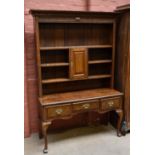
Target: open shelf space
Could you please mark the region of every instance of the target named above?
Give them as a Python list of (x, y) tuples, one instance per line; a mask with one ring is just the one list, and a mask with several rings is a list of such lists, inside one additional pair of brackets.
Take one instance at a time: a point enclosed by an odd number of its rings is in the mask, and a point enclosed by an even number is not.
[(88, 67), (89, 71), (88, 69), (88, 75), (91, 76), (97, 76), (100, 75), (98, 76), (103, 75), (104, 77), (105, 74), (108, 75), (106, 74), (111, 75), (111, 69), (112, 65), (108, 63), (104, 63), (102, 64), (90, 64)]
[(52, 82), (52, 80), (55, 81), (61, 81), (65, 79), (68, 79), (69, 77), (69, 67), (67, 66), (63, 66), (59, 67), (58, 66), (54, 67), (46, 67), (41, 69), (42, 75), (42, 81), (46, 82), (47, 80), (47, 82), (50, 81)]
[(82, 80), (78, 80), (70, 81), (72, 80), (61, 82), (47, 83), (43, 83), (42, 88), (43, 86), (43, 95), (46, 95), (54, 93), (58, 93), (71, 91), (74, 92), (72, 91), (82, 90), (86, 90), (100, 88), (109, 88), (111, 84), (111, 78), (106, 78), (102, 79), (92, 79)]
[(49, 64), (53, 65), (52, 64), (54, 65), (54, 63), (57, 63), (57, 65), (61, 65), (61, 63), (64, 64), (69, 63), (69, 50), (65, 49), (63, 50), (56, 50), (48, 51), (44, 51), (40, 53), (41, 57), (41, 64)]
[(112, 49), (110, 48), (100, 48), (94, 49), (96, 48), (92, 48), (88, 50), (88, 57), (89, 55), (88, 59), (89, 61), (104, 60), (112, 60)]
[(65, 47), (76, 46), (87, 46), (92, 45), (90, 46), (97, 45), (112, 45), (113, 31), (113, 24), (109, 23), (105, 24), (99, 24), (79, 23), (69, 23), (71, 24), (65, 23), (40, 23), (39, 26), (39, 30), (40, 46), (43, 47), (53, 47), (57, 48), (67, 46)]

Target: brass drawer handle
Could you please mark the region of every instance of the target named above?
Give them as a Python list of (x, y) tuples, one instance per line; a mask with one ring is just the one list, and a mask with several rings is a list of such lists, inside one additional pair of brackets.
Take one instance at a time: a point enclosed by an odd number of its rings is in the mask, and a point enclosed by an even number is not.
[(90, 104), (85, 104), (81, 106), (85, 109), (88, 109), (90, 106)]
[(59, 116), (63, 111), (63, 109), (56, 109), (55, 113), (56, 112)]
[(80, 21), (81, 18), (79, 17), (75, 17), (76, 22), (77, 21)]
[(108, 104), (111, 108), (114, 104), (114, 102), (113, 101), (109, 101)]

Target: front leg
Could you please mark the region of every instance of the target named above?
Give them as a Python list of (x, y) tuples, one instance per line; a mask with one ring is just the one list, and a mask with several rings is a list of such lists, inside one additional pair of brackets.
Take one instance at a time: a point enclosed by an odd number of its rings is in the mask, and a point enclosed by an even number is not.
[(121, 109), (117, 109), (116, 112), (118, 115), (117, 128), (117, 136), (120, 137), (122, 136), (121, 131), (121, 125), (123, 117), (123, 110)]
[(47, 130), (49, 126), (51, 123), (52, 122), (42, 122), (42, 130), (44, 138), (44, 146), (43, 153), (48, 153), (48, 149), (47, 136)]

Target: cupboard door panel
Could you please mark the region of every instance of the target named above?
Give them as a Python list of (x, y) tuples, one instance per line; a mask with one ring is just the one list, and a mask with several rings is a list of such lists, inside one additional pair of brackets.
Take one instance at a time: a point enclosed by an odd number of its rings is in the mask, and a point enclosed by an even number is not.
[(87, 67), (88, 62), (87, 53), (87, 49), (83, 48), (76, 48), (74, 49), (70, 49), (70, 78), (73, 79), (80, 79), (87, 78), (88, 72), (88, 65)]

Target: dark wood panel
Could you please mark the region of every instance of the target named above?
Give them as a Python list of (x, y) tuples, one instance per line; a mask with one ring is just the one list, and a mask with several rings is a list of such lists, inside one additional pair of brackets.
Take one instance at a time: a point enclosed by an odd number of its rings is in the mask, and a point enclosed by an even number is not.
[(39, 24), (40, 43), (41, 46), (64, 46), (64, 36), (65, 34), (64, 35), (65, 31), (64, 33), (65, 30), (63, 25), (61, 24)]

